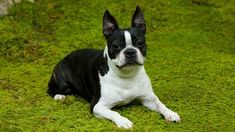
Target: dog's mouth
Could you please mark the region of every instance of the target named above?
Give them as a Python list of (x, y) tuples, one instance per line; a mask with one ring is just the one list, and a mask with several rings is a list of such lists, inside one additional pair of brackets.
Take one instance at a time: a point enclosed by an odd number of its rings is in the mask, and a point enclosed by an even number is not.
[(136, 66), (140, 66), (144, 65), (136, 61), (132, 60), (130, 61), (129, 61), (122, 65), (121, 66), (117, 65), (115, 66), (118, 67), (120, 69), (124, 68), (125, 67)]

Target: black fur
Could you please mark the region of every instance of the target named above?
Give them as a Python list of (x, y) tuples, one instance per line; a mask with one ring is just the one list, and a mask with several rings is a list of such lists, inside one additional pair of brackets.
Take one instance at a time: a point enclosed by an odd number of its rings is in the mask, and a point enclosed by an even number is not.
[(103, 51), (92, 49), (81, 49), (83, 50), (78, 50), (73, 52), (60, 61), (55, 67), (49, 83), (48, 86), (49, 86), (48, 93), (50, 95), (53, 97), (57, 94), (70, 95), (78, 95), (82, 97), (88, 101), (89, 102), (91, 102), (91, 114), (95, 104), (97, 103), (100, 97), (100, 86), (98, 74), (99, 73), (103, 76), (107, 73), (109, 69), (107, 63), (107, 58), (103, 58)]
[(105, 37), (106, 38), (111, 35), (113, 31), (119, 28), (118, 25), (118, 24), (115, 18), (110, 14), (108, 10), (106, 10), (103, 17), (103, 34)]
[(146, 32), (146, 24), (144, 18), (144, 16), (142, 12), (138, 6), (137, 6), (132, 18), (132, 22), (131, 20), (132, 24), (132, 28), (133, 27), (139, 28), (137, 29), (139, 30), (145, 34)]
[[(48, 85), (49, 87), (47, 93), (53, 97), (57, 94), (70, 95), (78, 95), (82, 97), (91, 103), (90, 111), (92, 114), (94, 105), (99, 101), (100, 96), (101, 88), (99, 80), (99, 75), (104, 76), (109, 70), (107, 62), (107, 56), (103, 57), (103, 51), (99, 50), (91, 49), (84, 49), (75, 51), (68, 55), (57, 64), (54, 69), (50, 80)], [(141, 11), (138, 6), (132, 18), (132, 27), (127, 29), (119, 29), (118, 24), (114, 17), (106, 10), (103, 17), (103, 34), (106, 39), (108, 48), (108, 54), (111, 59), (115, 59), (122, 49), (126, 47), (125, 41), (124, 30), (129, 31), (132, 39), (132, 43), (135, 47), (139, 48), (143, 56), (146, 56), (146, 52), (147, 46), (145, 40), (145, 36), (146, 28), (144, 18)]]

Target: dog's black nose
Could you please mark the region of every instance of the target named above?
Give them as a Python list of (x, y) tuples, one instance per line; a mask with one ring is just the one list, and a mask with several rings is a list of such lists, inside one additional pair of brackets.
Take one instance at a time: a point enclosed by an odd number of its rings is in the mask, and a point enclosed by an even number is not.
[(132, 48), (129, 48), (124, 51), (125, 57), (129, 59), (137, 57), (136, 56), (136, 50)]

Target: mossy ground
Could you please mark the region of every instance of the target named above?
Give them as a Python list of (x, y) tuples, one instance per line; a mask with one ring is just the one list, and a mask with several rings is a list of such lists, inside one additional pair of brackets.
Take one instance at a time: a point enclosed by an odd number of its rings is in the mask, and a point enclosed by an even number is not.
[(90, 47), (102, 49), (105, 45), (105, 41), (102, 35), (102, 16), (105, 9), (108, 9), (117, 19), (121, 27), (129, 27), (131, 16), (137, 4), (139, 5), (144, 12), (147, 25), (147, 35), (148, 53), (145, 67), (152, 81), (153, 87), (155, 92), (161, 100), (170, 108), (180, 114), (182, 121), (178, 124), (165, 121), (160, 114), (150, 111), (137, 103), (128, 106), (114, 109), (129, 119), (135, 124), (132, 130), (137, 131), (225, 131), (224, 132), (235, 131), (235, 43), (235, 2), (232, 0), (225, 1), (217, 0), (173, 0), (131, 1), (65, 0), (39, 0), (34, 3), (23, 2), (12, 8), (9, 15), (4, 17), (0, 18), (0, 119), (0, 131), (88, 131), (92, 130), (115, 131), (123, 130), (116, 127), (114, 123), (104, 119), (98, 119), (89, 113), (89, 104), (82, 99), (70, 96), (63, 102), (55, 101), (46, 94), (47, 84), (54, 66), (59, 60), (72, 51), (81, 48)]

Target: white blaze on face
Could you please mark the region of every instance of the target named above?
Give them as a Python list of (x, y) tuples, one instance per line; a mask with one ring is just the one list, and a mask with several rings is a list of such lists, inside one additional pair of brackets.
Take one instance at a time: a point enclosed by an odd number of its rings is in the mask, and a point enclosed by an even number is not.
[(117, 57), (117, 62), (118, 66), (121, 66), (125, 64), (126, 62), (125, 54), (124, 53), (126, 49), (132, 47), (133, 48), (131, 35), (128, 31), (124, 31), (124, 36), (126, 45), (124, 49), (122, 49)]
[(128, 31), (124, 31), (125, 40), (126, 44), (126, 47), (128, 47), (132, 46), (132, 41), (130, 33)]

